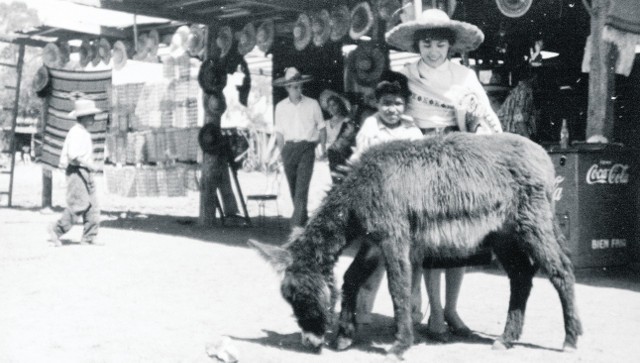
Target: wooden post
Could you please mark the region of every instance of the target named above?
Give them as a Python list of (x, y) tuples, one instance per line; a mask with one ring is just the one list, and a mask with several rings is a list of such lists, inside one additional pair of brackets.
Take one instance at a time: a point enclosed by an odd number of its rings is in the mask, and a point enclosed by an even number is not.
[(611, 0), (592, 0), (591, 5), (591, 47), (592, 51), (590, 60), (588, 109), (586, 133), (586, 138), (596, 135), (601, 135), (606, 137), (609, 141), (613, 141), (613, 103), (612, 96), (614, 91), (615, 81), (614, 69), (615, 63), (615, 50), (613, 45), (608, 42), (603, 42), (602, 35), (608, 10), (610, 9)]

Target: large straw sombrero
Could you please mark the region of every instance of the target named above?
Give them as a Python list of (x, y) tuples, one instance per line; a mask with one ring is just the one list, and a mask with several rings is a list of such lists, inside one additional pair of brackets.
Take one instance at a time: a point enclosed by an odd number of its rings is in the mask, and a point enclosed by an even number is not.
[(93, 51), (94, 53), (94, 48), (92, 47), (90, 42), (87, 38), (83, 39), (80, 46), (79, 55), (80, 55), (79, 62), (80, 66), (85, 67), (90, 63), (94, 56)]
[(465, 52), (477, 49), (484, 40), (484, 33), (476, 26), (469, 23), (450, 19), (448, 15), (443, 11), (438, 9), (428, 9), (422, 13), (418, 19), (401, 23), (386, 33), (386, 39), (387, 43), (399, 49), (409, 52), (417, 52), (414, 48), (414, 35), (416, 31), (424, 29), (434, 29), (447, 28), (453, 31), (456, 36), (456, 41), (451, 47), (452, 51)]
[(100, 38), (98, 42), (98, 53), (101, 59), (105, 64), (109, 64), (109, 63), (111, 59), (111, 46), (109, 42), (106, 38)]
[(276, 87), (283, 87), (294, 84), (307, 82), (312, 80), (312, 77), (308, 75), (303, 75), (294, 67), (290, 67), (285, 69), (285, 73), (283, 77), (278, 78), (273, 81), (272, 85)]
[(239, 54), (245, 55), (251, 51), (255, 47), (256, 43), (256, 32), (255, 27), (252, 22), (248, 22), (239, 32), (236, 33), (236, 38), (238, 42), (237, 49)]
[(123, 68), (126, 64), (128, 59), (128, 54), (127, 45), (123, 41), (119, 40), (113, 44), (112, 53), (113, 67), (115, 70), (119, 70)]
[(154, 57), (157, 56), (158, 48), (159, 48), (160, 38), (158, 31), (156, 29), (152, 29), (148, 34), (148, 41), (147, 45), (149, 54)]
[(357, 83), (363, 86), (371, 87), (377, 84), (385, 68), (385, 56), (381, 50), (369, 44), (361, 44), (349, 54), (347, 62), (350, 71), (354, 76)]
[(333, 41), (339, 41), (349, 32), (351, 19), (349, 10), (347, 6), (343, 4), (335, 7), (331, 10), (329, 23), (330, 25), (330, 39)]
[(198, 81), (203, 91), (207, 93), (214, 93), (225, 88), (227, 81), (227, 74), (223, 66), (220, 61), (213, 58), (209, 58), (202, 63), (199, 70)]
[(351, 12), (351, 23), (349, 32), (351, 39), (357, 40), (361, 37), (368, 33), (374, 24), (375, 20), (370, 6), (368, 2), (361, 2), (354, 7)]
[(233, 40), (232, 29), (228, 26), (222, 26), (219, 30), (216, 40), (216, 44), (220, 50), (220, 59), (226, 56), (231, 48)]
[(322, 9), (317, 13), (312, 16), (311, 20), (312, 40), (315, 46), (321, 47), (325, 44), (330, 37), (331, 32), (330, 23), (330, 17), (329, 13), (326, 9)]
[(259, 26), (257, 30), (256, 37), (256, 42), (259, 49), (263, 52), (268, 52), (273, 44), (274, 38), (275, 29), (273, 20), (264, 20)]
[(47, 43), (43, 49), (42, 60), (43, 60), (43, 64), (50, 68), (60, 68), (61, 64), (61, 56), (60, 51), (58, 47), (55, 43)]
[(294, 25), (293, 31), (294, 41), (294, 45), (296, 49), (300, 51), (304, 49), (308, 45), (311, 40), (312, 36), (311, 23), (309, 16), (303, 13), (299, 15)]
[(205, 30), (204, 26), (196, 25), (195, 24), (190, 27), (190, 32), (187, 38), (187, 50), (191, 56), (200, 56), (204, 53), (205, 37)]

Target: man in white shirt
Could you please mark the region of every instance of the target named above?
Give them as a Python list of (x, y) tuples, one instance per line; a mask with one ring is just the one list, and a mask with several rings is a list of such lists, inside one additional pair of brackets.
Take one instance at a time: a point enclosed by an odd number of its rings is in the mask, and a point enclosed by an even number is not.
[(284, 77), (279, 78), (272, 82), (274, 86), (284, 87), (288, 93), (288, 97), (279, 102), (275, 109), (275, 122), (276, 146), (280, 149), (284, 168), (287, 179), (294, 208), (290, 223), (292, 227), (304, 226), (308, 218), (307, 207), (309, 187), (314, 166), (316, 145), (320, 144), (322, 155), (326, 153), (325, 146), (326, 136), (325, 123), (319, 103), (314, 99), (302, 95), (302, 83), (312, 80), (310, 76), (303, 75), (295, 68), (286, 68)]
[(76, 118), (77, 122), (67, 133), (61, 153), (59, 167), (65, 168), (67, 185), (66, 196), (67, 205), (60, 219), (50, 227), (50, 242), (55, 246), (61, 246), (60, 237), (71, 229), (74, 218), (83, 217), (84, 229), (81, 244), (98, 244), (96, 237), (99, 229), (100, 211), (97, 201), (95, 185), (92, 173), (98, 170), (93, 158), (93, 147), (90, 132), (86, 129), (91, 127), (95, 120), (95, 115), (103, 111), (98, 109), (93, 101), (80, 99), (75, 102), (75, 109), (68, 116)]

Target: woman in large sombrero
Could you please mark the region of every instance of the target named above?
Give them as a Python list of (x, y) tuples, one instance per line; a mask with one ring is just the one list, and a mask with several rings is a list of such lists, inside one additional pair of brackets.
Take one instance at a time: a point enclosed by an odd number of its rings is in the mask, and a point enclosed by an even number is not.
[[(411, 93), (407, 112), (425, 135), (461, 131), (483, 133), (501, 132), (502, 129), (498, 118), (492, 109), (487, 96), (474, 71), (449, 60), (451, 53), (473, 51), (484, 41), (484, 34), (476, 25), (450, 19), (445, 12), (437, 9), (425, 10), (416, 20), (401, 23), (386, 33), (386, 41), (393, 47), (409, 52), (420, 53), (420, 59), (416, 62), (405, 66), (401, 72), (407, 76)], [(467, 261), (447, 261), (445, 265), (434, 263), (425, 271), (425, 279), (431, 310), (427, 326), (427, 336), (433, 340), (444, 342), (448, 341), (451, 334), (463, 336), (471, 335), (471, 331), (458, 316), (456, 306)], [(443, 267), (446, 267), (446, 303), (443, 309), (440, 296), (440, 281)], [(413, 315), (415, 320), (419, 314), (419, 295), (414, 287), (412, 294)], [(365, 302), (373, 298), (368, 291), (361, 291), (359, 306), (371, 306)], [(359, 315), (367, 315), (363, 310)]]

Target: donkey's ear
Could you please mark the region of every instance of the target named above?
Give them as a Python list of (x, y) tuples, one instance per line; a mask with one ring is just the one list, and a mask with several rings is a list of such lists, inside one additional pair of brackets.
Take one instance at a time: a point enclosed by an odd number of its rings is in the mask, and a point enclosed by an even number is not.
[(292, 261), (292, 257), (289, 251), (283, 248), (278, 246), (274, 246), (262, 243), (252, 239), (248, 239), (248, 244), (256, 250), (264, 258), (274, 267), (277, 272), (281, 272), (291, 265)]

